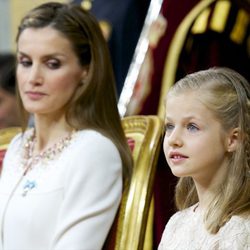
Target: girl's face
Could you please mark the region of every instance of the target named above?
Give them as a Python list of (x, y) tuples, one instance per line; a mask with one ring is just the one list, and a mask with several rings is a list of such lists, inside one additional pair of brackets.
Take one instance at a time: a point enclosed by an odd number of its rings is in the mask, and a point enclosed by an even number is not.
[(23, 31), (19, 37), (17, 50), (18, 54), (17, 79), (21, 98), (24, 106), (27, 111), (31, 113), (46, 115), (59, 116), (64, 114), (64, 108), (71, 98), (79, 86), (82, 78), (86, 75), (86, 70), (83, 69), (79, 63), (78, 59), (73, 50), (69, 40), (64, 37), (56, 30), (50, 27), (36, 29), (34, 28), (28, 28)]
[(226, 158), (227, 150), (228, 137), (221, 125), (216, 119), (213, 114), (205, 105), (201, 103), (197, 97), (197, 93), (191, 92), (183, 94), (179, 94), (176, 96), (171, 96), (167, 98), (166, 107), (166, 131), (164, 141), (164, 152), (168, 163), (173, 174), (179, 177), (184, 177), (191, 176), (194, 180), (198, 180), (206, 183), (219, 178), (223, 178), (224, 173), (227, 169), (227, 162)]

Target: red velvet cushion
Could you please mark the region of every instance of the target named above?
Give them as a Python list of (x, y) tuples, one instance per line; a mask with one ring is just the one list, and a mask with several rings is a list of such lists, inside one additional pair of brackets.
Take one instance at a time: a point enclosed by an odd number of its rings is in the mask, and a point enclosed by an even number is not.
[(6, 150), (0, 150), (0, 173), (1, 171), (2, 166), (3, 162), (3, 159), (6, 152)]
[(127, 138), (127, 142), (131, 150), (132, 153), (135, 145), (135, 140), (131, 138)]

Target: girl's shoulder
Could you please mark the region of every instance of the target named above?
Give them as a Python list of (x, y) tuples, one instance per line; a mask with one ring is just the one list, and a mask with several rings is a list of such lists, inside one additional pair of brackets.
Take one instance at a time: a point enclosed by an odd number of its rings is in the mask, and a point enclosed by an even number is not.
[(194, 221), (197, 222), (199, 221), (201, 217), (199, 214), (195, 213), (195, 209), (197, 206), (197, 204), (182, 210), (178, 211), (170, 217), (170, 218), (167, 224), (167, 227), (171, 228), (174, 227), (174, 228), (182, 226), (186, 227), (187, 226), (188, 228), (191, 223), (192, 225)]
[(177, 211), (175, 214), (174, 213), (170, 219), (172, 220), (176, 220), (185, 218), (191, 216), (195, 214), (195, 211), (198, 205), (198, 204), (199, 203), (195, 204), (189, 207), (182, 210)]
[(250, 217), (232, 216), (230, 220), (219, 230), (218, 235), (218, 242), (220, 242), (220, 246), (223, 246), (222, 250), (223, 249), (249, 249), (250, 245)]
[(232, 216), (230, 220), (221, 228), (221, 233), (229, 235), (232, 234), (242, 234), (242, 233), (250, 235), (250, 216), (244, 216), (246, 217), (236, 215), (234, 216)]

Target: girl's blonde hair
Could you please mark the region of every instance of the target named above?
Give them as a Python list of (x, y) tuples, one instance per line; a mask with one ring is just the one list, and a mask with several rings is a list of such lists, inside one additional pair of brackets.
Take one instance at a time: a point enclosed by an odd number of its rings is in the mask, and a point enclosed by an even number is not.
[[(250, 84), (246, 79), (236, 72), (227, 68), (211, 68), (191, 74), (178, 81), (170, 90), (168, 95), (176, 95), (188, 91), (197, 91), (200, 99), (214, 114), (220, 122), (226, 131), (233, 128), (239, 128), (240, 134), (240, 143), (235, 152), (229, 153), (229, 162), (228, 171), (224, 182), (220, 185), (214, 198), (211, 203), (209, 208), (204, 217), (206, 228), (211, 233), (217, 233), (222, 226), (234, 215), (250, 216)], [(186, 208), (198, 202), (198, 196), (192, 177), (184, 177), (179, 179), (176, 188), (176, 192), (175, 196), (177, 208), (181, 210)]]

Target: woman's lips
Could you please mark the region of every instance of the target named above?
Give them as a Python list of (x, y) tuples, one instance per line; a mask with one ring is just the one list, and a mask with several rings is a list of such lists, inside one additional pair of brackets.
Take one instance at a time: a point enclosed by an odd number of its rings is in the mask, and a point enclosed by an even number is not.
[(26, 93), (29, 98), (29, 99), (34, 100), (39, 100), (43, 98), (45, 95), (46, 97), (46, 94), (42, 92), (28, 91)]

